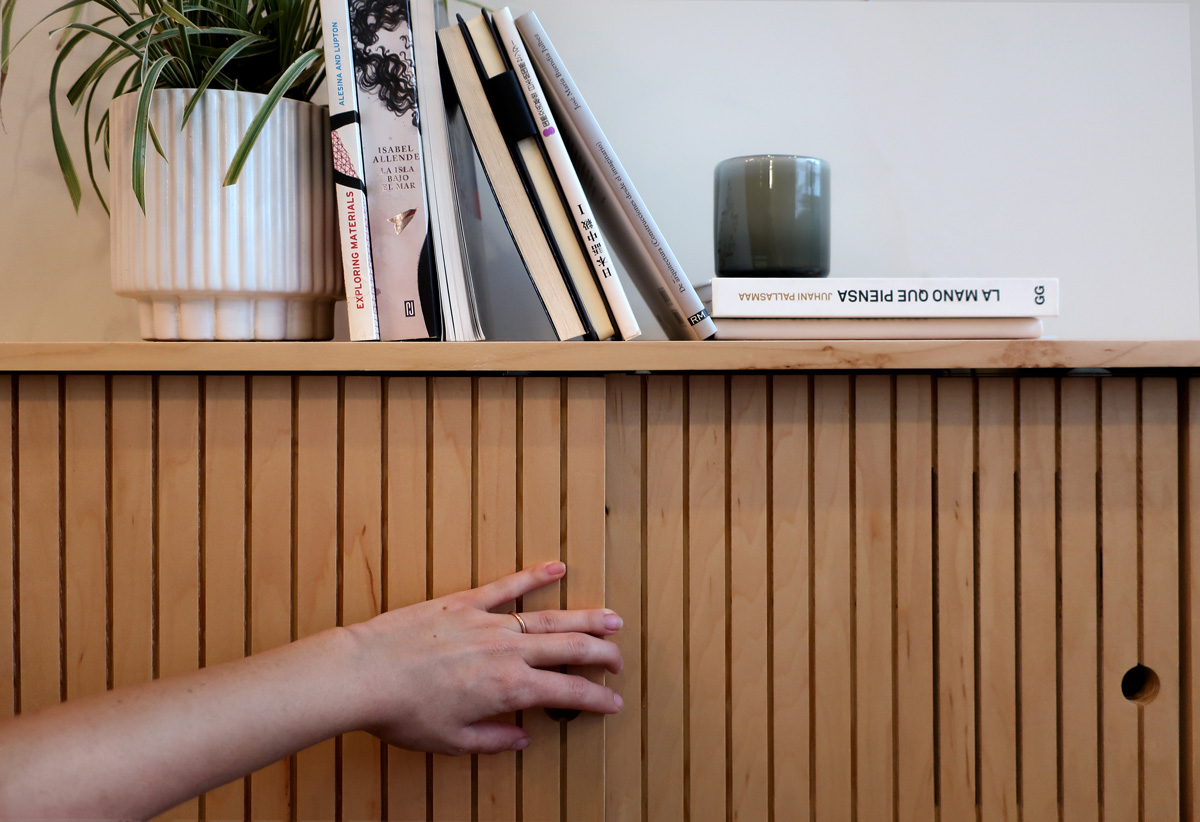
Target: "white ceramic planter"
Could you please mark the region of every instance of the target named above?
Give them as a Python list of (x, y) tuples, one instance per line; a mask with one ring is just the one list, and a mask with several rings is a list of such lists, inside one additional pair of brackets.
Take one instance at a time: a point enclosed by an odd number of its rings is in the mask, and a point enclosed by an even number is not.
[(156, 90), (150, 112), (166, 160), (148, 145), (144, 214), (132, 191), (130, 151), (137, 99), (132, 93), (114, 100), (110, 109), (111, 279), (116, 293), (138, 299), (142, 338), (165, 340), (327, 339), (332, 335), (334, 302), (342, 296), (341, 278), (335, 263), (336, 242), (328, 116), (326, 109), (306, 102), (282, 100), (260, 136), (236, 185), (222, 186), (230, 160), (262, 100), (262, 95), (222, 90), (206, 91), (183, 130), (179, 128), (191, 89)]

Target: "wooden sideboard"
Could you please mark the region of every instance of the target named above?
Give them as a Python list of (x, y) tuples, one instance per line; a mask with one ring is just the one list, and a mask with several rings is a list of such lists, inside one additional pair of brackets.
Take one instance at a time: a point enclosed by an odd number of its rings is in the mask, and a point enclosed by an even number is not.
[(458, 760), (382, 748), (364, 733), (326, 742), (185, 805), (163, 818), (219, 820), (678, 820), (1197, 820), (1197, 634), (1200, 443), (1200, 342), (952, 342), (441, 344), (0, 344), (0, 497), (0, 600), (1, 635), (0, 712), (27, 711), (70, 697), (226, 660), (558, 556), (570, 567), (564, 584), (526, 598), (524, 608), (607, 605), (623, 614), (624, 672), (606, 678), (626, 699), (621, 715), (557, 723), (538, 710), (522, 716), (535, 741), (525, 752)]

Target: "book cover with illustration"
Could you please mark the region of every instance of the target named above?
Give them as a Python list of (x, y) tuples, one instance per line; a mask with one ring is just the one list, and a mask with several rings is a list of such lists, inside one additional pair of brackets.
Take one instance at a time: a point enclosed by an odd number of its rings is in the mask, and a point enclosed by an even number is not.
[(380, 340), (439, 339), (440, 317), (432, 259), (430, 224), (423, 169), (419, 111), (408, 3), (383, 0), (352, 0), (349, 4), (350, 28), (361, 121), (361, 136)]

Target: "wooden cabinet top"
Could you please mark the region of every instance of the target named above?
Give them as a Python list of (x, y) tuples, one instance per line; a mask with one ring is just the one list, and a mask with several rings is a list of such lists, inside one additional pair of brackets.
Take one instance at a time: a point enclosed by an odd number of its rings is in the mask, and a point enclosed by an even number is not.
[(0, 372), (288, 372), (390, 373), (403, 372), (548, 373), (721, 372), (769, 370), (985, 370), (1046, 369), (1200, 369), (1200, 340), (1120, 341), (1023, 340), (1017, 341), (907, 341), (591, 342), (373, 343), (331, 342), (192, 342), (0, 343)]

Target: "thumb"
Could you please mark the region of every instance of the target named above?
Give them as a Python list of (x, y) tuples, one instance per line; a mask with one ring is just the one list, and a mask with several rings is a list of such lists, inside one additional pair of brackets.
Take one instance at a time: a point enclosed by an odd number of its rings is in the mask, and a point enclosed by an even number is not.
[(468, 726), (462, 730), (462, 745), (464, 752), (490, 754), (523, 749), (529, 744), (530, 739), (528, 733), (518, 726), (508, 723), (496, 721), (479, 721)]

